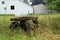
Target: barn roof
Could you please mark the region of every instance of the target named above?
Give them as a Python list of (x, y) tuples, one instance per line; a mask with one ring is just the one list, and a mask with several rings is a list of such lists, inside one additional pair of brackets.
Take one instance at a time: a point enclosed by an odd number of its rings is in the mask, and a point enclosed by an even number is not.
[(42, 0), (33, 0), (32, 3), (32, 5), (44, 4), (44, 1)]
[(32, 6), (22, 1), (21, 2), (23, 3), (31, 7), (32, 7)]

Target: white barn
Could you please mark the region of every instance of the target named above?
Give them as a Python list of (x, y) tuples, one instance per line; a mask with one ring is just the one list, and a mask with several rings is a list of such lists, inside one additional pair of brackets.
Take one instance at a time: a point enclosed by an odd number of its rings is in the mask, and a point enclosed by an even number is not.
[(32, 6), (25, 4), (27, 3), (22, 2), (19, 0), (0, 0), (0, 14), (14, 14), (18, 16), (21, 15), (25, 15), (29, 13), (33, 13), (33, 9)]
[(29, 13), (40, 14), (44, 14), (48, 13), (46, 8), (45, 5), (41, 4), (38, 4), (31, 6), (23, 2), (23, 0), (22, 1), (18, 0), (0, 0), (0, 14), (15, 14), (17, 16), (25, 15)]

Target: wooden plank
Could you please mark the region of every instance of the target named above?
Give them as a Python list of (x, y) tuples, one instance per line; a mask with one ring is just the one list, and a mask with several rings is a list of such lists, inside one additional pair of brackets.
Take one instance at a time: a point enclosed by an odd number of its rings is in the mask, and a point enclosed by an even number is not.
[(20, 17), (16, 18), (12, 18), (9, 20), (14, 21), (19, 21), (30, 20), (37, 19), (39, 17)]

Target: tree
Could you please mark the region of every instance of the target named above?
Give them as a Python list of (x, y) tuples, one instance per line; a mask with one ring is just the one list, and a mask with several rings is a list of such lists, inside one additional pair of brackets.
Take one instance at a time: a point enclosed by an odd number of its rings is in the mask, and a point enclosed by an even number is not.
[(59, 13), (60, 11), (60, 0), (56, 0), (56, 6)]
[(48, 9), (51, 10), (58, 10), (56, 11), (60, 12), (60, 0), (44, 0), (44, 2), (45, 2)]
[(55, 11), (56, 11), (56, 5), (57, 7), (56, 2), (56, 0), (44, 0), (46, 7), (47, 5), (48, 10)]

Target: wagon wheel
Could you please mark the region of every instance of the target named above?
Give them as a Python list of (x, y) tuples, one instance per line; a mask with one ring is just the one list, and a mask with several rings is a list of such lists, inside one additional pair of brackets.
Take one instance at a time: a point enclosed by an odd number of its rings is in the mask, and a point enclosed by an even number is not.
[(30, 23), (28, 22), (26, 22), (26, 27), (29, 32), (30, 30)]
[(29, 37), (31, 33), (30, 29), (31, 31), (31, 26), (29, 22), (30, 21), (27, 21), (25, 27), (26, 25), (25, 29), (26, 28), (27, 35), (29, 35)]
[(32, 20), (34, 24), (34, 28), (37, 29), (38, 27), (38, 23), (37, 19), (34, 19)]
[(10, 27), (11, 31), (20, 24), (16, 23), (18, 22), (12, 22), (9, 27)]

